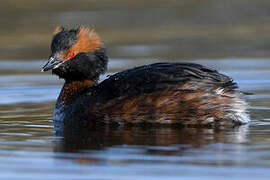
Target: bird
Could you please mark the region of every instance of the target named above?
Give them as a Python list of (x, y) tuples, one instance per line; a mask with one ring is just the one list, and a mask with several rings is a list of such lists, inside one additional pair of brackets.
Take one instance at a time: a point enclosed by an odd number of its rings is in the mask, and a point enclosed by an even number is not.
[(237, 83), (230, 77), (222, 74), (215, 70), (196, 63), (184, 62), (163, 62), (145, 65), (122, 71), (109, 76), (103, 81), (99, 82), (100, 75), (105, 73), (107, 69), (108, 59), (105, 46), (101, 41), (99, 36), (94, 29), (88, 26), (82, 26), (72, 29), (67, 29), (58, 25), (53, 32), (53, 38), (51, 44), (51, 54), (46, 64), (42, 67), (42, 71), (47, 71), (51, 70), (53, 74), (64, 80), (64, 84), (56, 102), (52, 121), (65, 124), (88, 123), (113, 123), (121, 125), (130, 124), (151, 124), (170, 125), (177, 124), (185, 126), (213, 126), (217, 127), (224, 126), (234, 126), (248, 123), (250, 121), (245, 94), (239, 90)]

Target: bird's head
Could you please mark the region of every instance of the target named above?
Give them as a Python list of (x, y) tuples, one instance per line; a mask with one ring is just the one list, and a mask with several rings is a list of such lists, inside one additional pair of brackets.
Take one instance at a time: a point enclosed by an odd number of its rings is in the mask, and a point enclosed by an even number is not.
[(83, 26), (75, 29), (68, 30), (62, 27), (56, 27), (53, 34), (53, 39), (51, 45), (51, 54), (49, 58), (47, 63), (43, 66), (42, 71), (52, 70), (52, 73), (57, 75), (61, 78), (63, 78), (66, 80), (80, 80), (89, 79), (93, 80), (98, 79), (99, 75), (105, 72), (107, 68), (108, 59), (106, 55), (105, 49), (102, 44), (99, 37), (93, 28)]

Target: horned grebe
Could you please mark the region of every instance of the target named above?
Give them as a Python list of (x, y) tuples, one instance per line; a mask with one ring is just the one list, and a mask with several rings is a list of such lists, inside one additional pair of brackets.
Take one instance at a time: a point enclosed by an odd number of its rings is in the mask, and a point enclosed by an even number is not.
[(192, 125), (201, 126), (206, 125), (221, 126), (226, 125), (243, 124), (249, 121), (246, 104), (235, 82), (229, 77), (219, 73), (215, 70), (210, 69), (198, 64), (190, 63), (159, 63), (142, 66), (120, 72), (113, 75), (98, 84), (99, 76), (105, 72), (107, 68), (108, 58), (104, 47), (95, 31), (88, 27), (81, 27), (69, 30), (61, 27), (57, 27), (54, 32), (51, 47), (51, 55), (48, 61), (41, 70), (44, 71), (52, 70), (52, 73), (57, 75), (66, 81), (57, 100), (54, 113), (54, 121), (66, 123), (97, 122), (103, 122), (108, 123), (112, 122), (121, 124), (126, 123), (150, 123)]

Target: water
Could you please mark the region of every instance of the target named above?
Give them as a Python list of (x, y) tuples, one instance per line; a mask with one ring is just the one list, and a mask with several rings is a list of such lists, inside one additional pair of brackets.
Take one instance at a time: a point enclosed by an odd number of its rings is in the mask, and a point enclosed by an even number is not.
[[(258, 178), (263, 179), (268, 179), (270, 174), (268, 170), (270, 166), (270, 107), (269, 103), (270, 97), (270, 65), (267, 59), (205, 59), (192, 61), (218, 69), (221, 72), (232, 76), (238, 83), (241, 89), (255, 94), (247, 97), (250, 107), (252, 122), (248, 125), (225, 130), (186, 128), (182, 129), (165, 127), (150, 128), (134, 127), (124, 128), (118, 127), (107, 127), (96, 129), (86, 129), (85, 132), (56, 135), (53, 129), (52, 120), (52, 113), (55, 100), (60, 90), (62, 81), (48, 73), (36, 73), (35, 71), (40, 68), (42, 61), (29, 62), (25, 61), (0, 61), (0, 68), (11, 72), (16, 70), (18, 66), (23, 67), (24, 74), (10, 74), (2, 75), (0, 79), (1, 91), (6, 96), (1, 96), (0, 117), (0, 174), (1, 179), (91, 179), (159, 179), (163, 178), (170, 179), (176, 179), (180, 178), (187, 179), (237, 179), (241, 178), (250, 179)], [(111, 59), (109, 66), (109, 74), (113, 73), (119, 69), (124, 69), (147, 63), (156, 62), (153, 60)], [(106, 78), (105, 74), (102, 79)]]
[[(270, 24), (269, 1), (234, 0), (212, 1), (188, 0), (176, 1), (172, 0), (164, 1), (127, 1), (117, 0), (113, 2), (106, 0), (95, 1), (91, 0), (40, 1), (36, 0), (21, 1), (16, 0), (0, 4), (0, 11), (3, 17), (0, 21), (0, 164), (0, 180), (60, 180), (93, 179), (102, 180), (151, 179), (155, 180), (164, 179), (207, 179), (269, 179), (270, 157), (270, 84), (269, 37)], [(109, 71), (100, 78), (105, 79), (107, 75), (129, 68), (146, 64), (164, 61), (185, 61), (199, 63), (213, 68), (232, 77), (238, 84), (241, 90), (253, 93), (247, 99), (252, 120), (250, 124), (229, 129), (207, 129), (160, 127), (114, 127), (86, 128), (80, 132), (72, 131), (64, 134), (54, 132), (52, 121), (53, 108), (63, 82), (49, 73), (41, 73), (40, 70), (49, 55), (49, 46), (53, 29), (58, 24), (73, 27), (82, 24), (90, 24), (94, 26), (107, 46), (110, 58)]]

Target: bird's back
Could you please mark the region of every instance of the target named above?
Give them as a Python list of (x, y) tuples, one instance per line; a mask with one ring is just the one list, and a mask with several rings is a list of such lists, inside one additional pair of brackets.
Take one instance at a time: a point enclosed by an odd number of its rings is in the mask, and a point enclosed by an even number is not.
[(89, 107), (87, 107), (87, 116), (91, 119), (99, 117), (105, 122), (130, 123), (175, 123), (195, 125), (204, 125), (215, 124), (222, 125), (238, 123), (245, 123), (248, 119), (248, 115), (246, 114), (245, 101), (241, 99), (241, 95), (237, 90), (237, 86), (230, 77), (221, 74), (216, 71), (197, 64), (189, 63), (156, 63), (120, 72), (113, 75), (99, 84), (89, 89), (83, 96), (84, 101), (88, 98)]
[[(194, 86), (185, 87), (189, 90), (201, 88), (205, 90), (205, 88), (222, 88), (227, 91), (231, 91), (236, 90), (237, 86), (230, 77), (224, 75), (219, 73), (215, 70), (210, 69), (198, 64), (190, 63), (157, 63), (138, 67), (120, 72), (113, 75), (99, 84), (95, 89), (94, 93), (104, 99), (105, 101), (111, 98), (119, 97), (124, 95), (137, 96), (141, 94), (153, 92), (170, 88), (178, 87), (188, 83), (198, 83), (201, 85), (196, 87)], [(209, 87), (202, 87), (203, 85)]]

